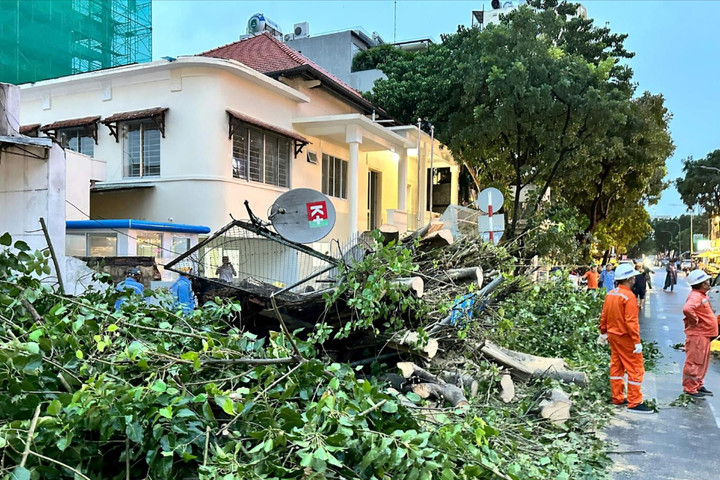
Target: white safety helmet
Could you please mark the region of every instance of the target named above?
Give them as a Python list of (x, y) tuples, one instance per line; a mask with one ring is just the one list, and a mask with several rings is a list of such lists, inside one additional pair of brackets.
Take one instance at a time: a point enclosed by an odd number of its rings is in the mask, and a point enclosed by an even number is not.
[(623, 263), (616, 268), (615, 273), (614, 279), (618, 281), (627, 279), (642, 273), (634, 268), (634, 265), (629, 263)]
[(687, 280), (688, 278), (688, 283), (692, 286), (697, 285), (711, 279), (711, 276), (701, 269), (697, 269), (692, 271), (688, 274)]

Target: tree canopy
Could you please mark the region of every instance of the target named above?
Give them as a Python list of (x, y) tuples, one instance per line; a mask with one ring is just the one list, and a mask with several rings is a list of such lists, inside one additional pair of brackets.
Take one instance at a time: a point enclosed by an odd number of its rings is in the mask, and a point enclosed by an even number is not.
[(676, 179), (675, 184), (683, 202), (690, 208), (698, 205), (711, 214), (720, 214), (720, 150), (715, 150), (702, 159), (696, 160), (690, 157), (683, 161), (683, 170), (684, 176)]
[(663, 96), (646, 95), (633, 99), (635, 91), (631, 69), (620, 61), (634, 56), (624, 48), (625, 35), (614, 34), (607, 28), (594, 27), (592, 20), (573, 16), (578, 5), (552, 0), (537, 1), (505, 15), (499, 25), (490, 25), (483, 30), (460, 27), (456, 34), (442, 36), (442, 42), (416, 54), (384, 62), (379, 66), (389, 78), (377, 81), (371, 97), (391, 114), (408, 123), (422, 117), (435, 126), (437, 137), (472, 174), (478, 188), (495, 186), (508, 193), (505, 207), (510, 213), (504, 238), (514, 238), (533, 223), (527, 221), (537, 212), (538, 202), (521, 203), (521, 190), (529, 184), (535, 188), (539, 199), (549, 190), (587, 217), (586, 233), (592, 233), (601, 222), (609, 218), (616, 204), (629, 203), (635, 205), (656, 199), (663, 187), (664, 162), (674, 149), (666, 126), (670, 116), (663, 104)]

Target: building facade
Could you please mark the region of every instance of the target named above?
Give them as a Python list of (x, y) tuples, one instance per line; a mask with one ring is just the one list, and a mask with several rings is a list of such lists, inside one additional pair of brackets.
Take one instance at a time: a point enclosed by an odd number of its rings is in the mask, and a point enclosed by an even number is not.
[(391, 221), (403, 231), (424, 223), (428, 218), (422, 194), (430, 152), (434, 151), (436, 163), (445, 161), (457, 180), (457, 168), (449, 157), (443, 160), (438, 143), (433, 150), (428, 135), (418, 135), (414, 127), (388, 128), (374, 119), (390, 119), (350, 87), (265, 33), (200, 55), (81, 74), (22, 86), (21, 123), (57, 140), (69, 149), (79, 149), (106, 163), (106, 180), (89, 182), (90, 206), (81, 219), (124, 219), (208, 226), (215, 231), (233, 218), (247, 218), (244, 201), (262, 218), (278, 196), (292, 188), (305, 187), (324, 192), (333, 202), (337, 215), (337, 224), (327, 239), (347, 240), (357, 233)]
[(0, 82), (19, 84), (134, 63), (151, 61), (151, 22), (152, 0), (31, 0), (0, 0)]

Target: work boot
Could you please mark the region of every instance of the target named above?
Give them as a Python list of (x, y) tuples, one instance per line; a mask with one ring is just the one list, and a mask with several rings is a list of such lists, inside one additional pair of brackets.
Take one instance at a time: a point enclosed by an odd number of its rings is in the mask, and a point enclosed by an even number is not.
[(699, 391), (695, 393), (683, 392), (685, 393), (691, 397), (694, 398), (698, 399), (700, 398), (704, 398), (711, 395), (709, 395), (698, 390)]
[(628, 404), (627, 398), (620, 403), (610, 402), (615, 406), (624, 406)]
[(701, 393), (707, 396), (714, 396), (712, 392), (707, 389), (703, 386), (702, 386), (698, 389), (698, 393)]
[(629, 407), (627, 410), (631, 412), (642, 414), (650, 414), (655, 413), (654, 410), (643, 403), (642, 403), (633, 407)]

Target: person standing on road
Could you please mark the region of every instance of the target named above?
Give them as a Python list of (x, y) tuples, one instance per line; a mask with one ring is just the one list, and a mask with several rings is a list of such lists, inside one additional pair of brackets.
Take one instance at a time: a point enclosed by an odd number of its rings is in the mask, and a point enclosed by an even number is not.
[(636, 275), (634, 284), (632, 290), (635, 295), (637, 299), (639, 309), (643, 309), (644, 305), (646, 293), (646, 278), (643, 272), (643, 268), (642, 264), (638, 263), (634, 268), (640, 273), (636, 274)]
[(615, 276), (615, 272), (614, 272), (612, 264), (608, 263), (605, 270), (601, 273), (600, 278), (602, 285), (606, 290), (608, 292), (614, 288)]
[(598, 289), (598, 281), (600, 276), (595, 269), (595, 268), (592, 264), (588, 271), (584, 274), (583, 278), (585, 278), (587, 282), (587, 287), (588, 291), (592, 290), (594, 291)]
[(686, 340), (685, 344), (686, 358), (683, 369), (682, 382), (684, 392), (693, 397), (697, 398), (714, 395), (704, 385), (704, 379), (708, 369), (710, 357), (710, 346), (713, 339), (718, 336), (718, 318), (713, 311), (706, 293), (711, 288), (710, 281), (711, 277), (703, 270), (697, 269), (690, 272), (688, 276), (688, 282), (692, 288), (683, 308)]
[[(639, 329), (638, 306), (631, 289), (635, 281), (635, 276), (641, 274), (630, 264), (620, 264), (615, 273), (615, 279), (619, 286), (611, 290), (606, 294), (600, 321), (600, 335), (598, 341), (602, 343), (609, 343), (611, 352), (610, 367), (610, 380), (612, 395), (612, 403), (616, 405), (627, 405), (628, 411), (646, 414), (653, 413), (653, 410), (644, 403), (641, 388), (644, 375), (644, 363)], [(627, 374), (627, 398), (625, 398), (625, 374)]]
[(677, 282), (677, 271), (674, 262), (669, 262), (666, 267), (666, 275), (664, 285), (662, 291), (667, 292), (668, 287), (670, 292), (673, 292), (674, 286)]

